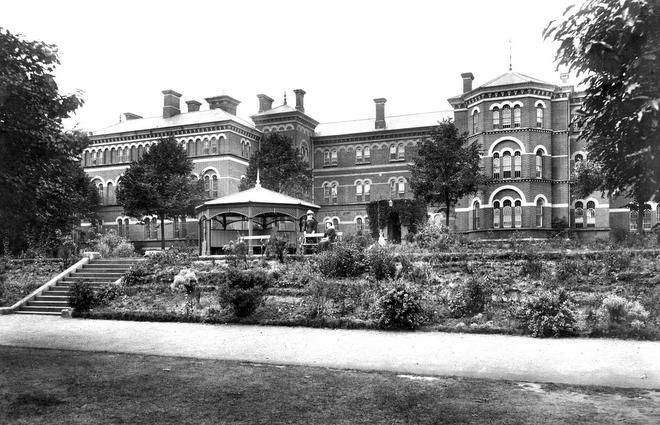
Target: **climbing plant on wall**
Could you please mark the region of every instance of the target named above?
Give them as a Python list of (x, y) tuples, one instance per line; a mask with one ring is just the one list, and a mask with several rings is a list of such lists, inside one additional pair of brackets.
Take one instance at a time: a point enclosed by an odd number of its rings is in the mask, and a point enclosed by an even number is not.
[(378, 238), (380, 229), (387, 228), (389, 219), (392, 213), (398, 214), (401, 226), (406, 226), (409, 233), (416, 233), (417, 227), (423, 224), (427, 221), (427, 209), (426, 204), (423, 200), (405, 199), (397, 199), (395, 200), (382, 200), (370, 202), (367, 207), (367, 212), (369, 219), (369, 228), (373, 238)]

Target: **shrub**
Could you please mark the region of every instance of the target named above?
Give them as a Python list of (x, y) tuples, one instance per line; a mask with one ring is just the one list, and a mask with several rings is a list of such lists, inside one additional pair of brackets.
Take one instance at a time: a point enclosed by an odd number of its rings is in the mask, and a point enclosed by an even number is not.
[(347, 244), (353, 244), (365, 249), (370, 246), (374, 244), (374, 241), (372, 237), (369, 233), (361, 232), (363, 231), (358, 231), (357, 234), (352, 234), (346, 235), (342, 240)]
[(528, 276), (533, 279), (539, 279), (543, 272), (543, 262), (537, 258), (529, 258), (524, 261), (520, 271), (520, 276)]
[(234, 312), (237, 317), (246, 317), (252, 314), (262, 302), (265, 291), (267, 287), (267, 276), (265, 271), (252, 269), (248, 270), (241, 270), (233, 267), (228, 269), (225, 277), (225, 281), (218, 290), (220, 304), (231, 306)]
[(165, 250), (152, 253), (146, 261), (146, 263), (157, 269), (172, 266), (182, 267), (190, 263), (193, 256), (187, 250), (178, 248), (171, 248)]
[(427, 223), (426, 225), (420, 228), (418, 232), (414, 235), (413, 241), (421, 248), (427, 248), (425, 249), (444, 251), (448, 250), (451, 246), (456, 244), (456, 238), (451, 234), (450, 234), (446, 228), (438, 226), (432, 223)]
[(96, 305), (96, 298), (93, 290), (87, 283), (77, 280), (72, 284), (70, 292), (69, 304), (75, 311), (80, 312), (88, 311)]
[(597, 312), (598, 324), (598, 328), (606, 334), (627, 334), (631, 331), (638, 331), (645, 326), (645, 322), (649, 317), (649, 312), (637, 301), (632, 301), (618, 295), (611, 294), (604, 298), (600, 307)]
[(302, 288), (312, 282), (318, 274), (318, 270), (315, 269), (314, 264), (310, 261), (305, 259), (301, 261), (288, 262), (285, 268), (280, 271), (279, 275), (275, 280), (274, 285), (279, 287)]
[(277, 233), (272, 235), (266, 244), (265, 250), (266, 254), (269, 258), (276, 258), (280, 263), (284, 263), (286, 254), (287, 254), (288, 239), (285, 234)]
[(323, 275), (330, 277), (356, 277), (362, 275), (366, 269), (366, 264), (365, 251), (357, 245), (342, 243), (338, 243), (333, 249), (317, 254), (315, 258), (317, 262), (319, 270)]
[(132, 243), (127, 242), (123, 241), (119, 244), (118, 244), (112, 252), (112, 257), (131, 257), (135, 255), (135, 249)]
[(575, 280), (577, 276), (581, 273), (581, 263), (576, 260), (563, 258), (557, 263), (555, 275), (555, 279), (559, 282), (563, 282)]
[(574, 333), (576, 322), (573, 303), (570, 300), (568, 294), (563, 288), (557, 291), (542, 291), (537, 295), (532, 297), (517, 308), (516, 315), (521, 323), (523, 332), (527, 333), (535, 337), (542, 337), (570, 335)]
[(171, 286), (172, 291), (183, 289), (186, 294), (186, 299), (185, 312), (188, 316), (192, 311), (195, 304), (199, 307), (201, 292), (198, 287), (198, 279), (194, 271), (187, 269), (183, 269), (174, 277)]
[(328, 318), (332, 316), (342, 316), (355, 311), (355, 309), (363, 304), (363, 295), (366, 291), (366, 287), (363, 282), (358, 282), (327, 280), (315, 280), (308, 285), (305, 303), (307, 306), (307, 317), (310, 319)]
[(367, 256), (366, 261), (368, 266), (369, 274), (378, 281), (379, 281), (389, 278), (393, 278), (396, 272), (396, 261), (395, 257), (391, 251), (385, 248), (377, 246), (367, 251)]
[(620, 272), (630, 267), (634, 255), (628, 252), (622, 251), (624, 252), (616, 252), (608, 253), (604, 259), (607, 269), (608, 274)]
[(447, 300), (447, 306), (453, 317), (457, 318), (474, 315), (483, 312), (489, 295), (489, 292), (479, 279), (472, 277), (457, 287), (451, 294)]
[(402, 284), (399, 284), (386, 291), (383, 295), (379, 297), (376, 303), (374, 314), (377, 320), (378, 327), (384, 329), (414, 329), (422, 325), (426, 321), (426, 316), (421, 305), (421, 297), (415, 290)]
[(128, 257), (134, 255), (135, 251), (132, 243), (128, 242), (128, 240), (120, 236), (118, 236), (114, 230), (111, 230), (100, 236), (96, 241), (94, 247), (95, 251), (99, 252), (102, 257)]
[(240, 267), (245, 268), (247, 267), (247, 263), (248, 245), (243, 241), (233, 242), (235, 241), (230, 241), (229, 244), (223, 246), (223, 251), (226, 255), (226, 260), (228, 264), (232, 267)]
[(132, 286), (145, 285), (151, 283), (154, 279), (153, 269), (147, 261), (141, 261), (131, 266), (128, 272), (124, 276), (122, 282), (123, 286)]
[(108, 305), (111, 301), (124, 294), (124, 293), (121, 287), (114, 285), (109, 285), (102, 288), (95, 293), (95, 305)]

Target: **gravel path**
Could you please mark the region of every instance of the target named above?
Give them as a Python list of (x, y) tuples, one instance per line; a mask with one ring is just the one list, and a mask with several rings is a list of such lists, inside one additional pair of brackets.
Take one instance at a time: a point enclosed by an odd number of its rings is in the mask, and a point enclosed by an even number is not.
[(444, 375), (527, 381), (660, 389), (660, 342), (627, 341), (606, 339), (535, 339), (526, 337), (425, 332), (386, 332), (366, 330), (341, 330), (233, 325), (216, 325), (69, 319), (44, 316), (0, 315), (0, 345), (87, 351), (113, 352), (233, 360), (263, 363), (305, 365), (349, 369), (378, 370), (421, 375)]

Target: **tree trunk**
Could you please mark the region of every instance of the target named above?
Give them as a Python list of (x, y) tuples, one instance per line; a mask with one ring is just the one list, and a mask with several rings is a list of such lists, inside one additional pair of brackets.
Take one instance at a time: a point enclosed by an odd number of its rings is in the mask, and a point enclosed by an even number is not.
[(446, 202), (446, 226), (448, 231), (449, 231), (450, 215), (450, 202)]
[(160, 215), (161, 229), (161, 248), (164, 252), (165, 248), (165, 231), (164, 214), (161, 213)]

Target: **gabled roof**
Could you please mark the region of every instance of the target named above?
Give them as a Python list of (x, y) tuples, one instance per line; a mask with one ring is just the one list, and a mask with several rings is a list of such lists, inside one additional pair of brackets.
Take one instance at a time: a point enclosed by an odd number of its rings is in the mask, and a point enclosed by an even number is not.
[(224, 206), (250, 203), (279, 205), (290, 206), (301, 206), (305, 208), (309, 208), (320, 209), (318, 205), (308, 202), (286, 195), (264, 188), (259, 183), (254, 187), (244, 191), (235, 193), (213, 200), (205, 202), (202, 206)]
[(485, 83), (478, 87), (492, 87), (508, 85), (528, 83), (535, 83), (547, 85), (553, 85), (552, 83), (546, 82), (527, 75), (523, 74), (517, 72), (509, 71)]
[(254, 116), (259, 116), (275, 114), (279, 113), (292, 112), (296, 111), (297, 110), (293, 107), (287, 104), (284, 104), (279, 106), (253, 115)]
[(315, 136), (328, 136), (372, 132), (377, 132), (385, 130), (394, 130), (435, 126), (439, 124), (444, 118), (453, 118), (453, 111), (448, 110), (385, 117), (386, 129), (375, 129), (375, 117), (366, 119), (346, 121), (323, 123), (319, 124), (315, 131)]
[(161, 116), (136, 119), (127, 120), (93, 132), (93, 136), (97, 136), (154, 129), (200, 124), (222, 121), (233, 121), (244, 126), (255, 129), (254, 125), (252, 122), (231, 114), (218, 108), (209, 110), (181, 113), (169, 118), (164, 118)]

